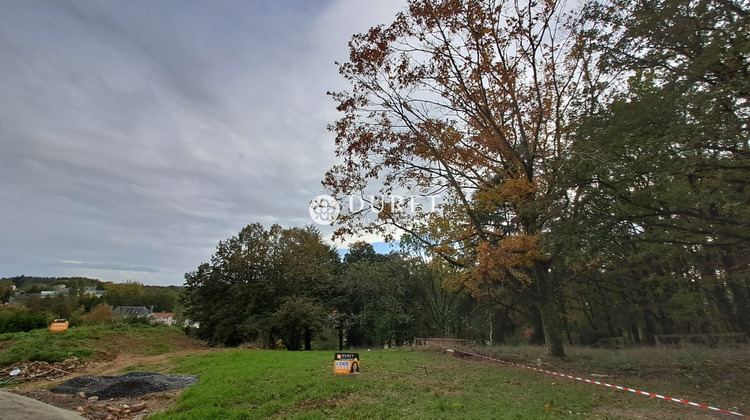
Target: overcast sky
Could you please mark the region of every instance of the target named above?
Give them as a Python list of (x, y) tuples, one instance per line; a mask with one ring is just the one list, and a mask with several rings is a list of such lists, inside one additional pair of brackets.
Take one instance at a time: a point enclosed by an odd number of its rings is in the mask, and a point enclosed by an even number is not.
[(0, 276), (84, 276), (119, 282), (131, 280), (155, 285), (183, 284), (183, 275), (211, 257), (217, 242), (235, 234), (244, 226), (254, 222), (292, 227), (312, 223), (308, 213), (310, 199), (325, 192), (320, 183), (326, 170), (336, 163), (332, 134), (325, 127), (338, 117), (334, 103), (324, 92), (347, 88), (334, 63), (348, 58), (347, 42), (353, 34), (380, 23), (388, 23), (404, 6), (404, 0), (352, 0), (124, 1), (0, 0)]

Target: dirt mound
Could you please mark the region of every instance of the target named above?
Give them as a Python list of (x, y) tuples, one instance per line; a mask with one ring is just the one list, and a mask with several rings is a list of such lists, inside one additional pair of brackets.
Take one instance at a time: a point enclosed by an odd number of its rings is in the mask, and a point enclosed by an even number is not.
[(71, 379), (51, 389), (54, 393), (75, 394), (82, 392), (89, 396), (96, 396), (102, 399), (106, 399), (130, 397), (135, 397), (158, 392), (164, 392), (169, 390), (186, 388), (196, 383), (199, 378), (195, 375), (168, 375), (152, 372), (132, 372), (117, 376), (83, 376)]

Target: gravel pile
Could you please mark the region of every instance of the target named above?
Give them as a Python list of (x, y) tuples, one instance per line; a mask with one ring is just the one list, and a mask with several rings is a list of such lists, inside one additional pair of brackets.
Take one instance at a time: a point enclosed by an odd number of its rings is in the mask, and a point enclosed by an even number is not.
[(194, 385), (199, 378), (195, 375), (182, 374), (168, 375), (152, 372), (131, 372), (118, 376), (81, 376), (65, 382), (51, 389), (52, 392), (66, 394), (76, 394), (83, 391), (87, 396), (97, 396), (101, 399), (108, 399), (140, 396), (152, 393), (184, 388)]

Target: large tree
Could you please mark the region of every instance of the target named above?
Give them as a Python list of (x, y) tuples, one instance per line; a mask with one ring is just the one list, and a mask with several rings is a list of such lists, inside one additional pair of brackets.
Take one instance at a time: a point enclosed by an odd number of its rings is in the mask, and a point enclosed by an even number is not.
[(750, 125), (750, 2), (729, 0), (694, 1), (656, 0), (647, 1), (616, 0), (591, 4), (586, 17), (599, 24), (584, 34), (592, 50), (599, 54), (602, 71), (619, 74), (622, 84), (614, 84), (608, 101), (601, 101), (582, 112), (573, 132), (572, 152), (559, 171), (571, 182), (559, 184), (575, 197), (565, 236), (580, 267), (588, 267), (585, 277), (602, 284), (616, 279), (628, 299), (641, 307), (650, 342), (657, 323), (664, 334), (680, 330), (679, 322), (692, 321), (702, 332), (750, 329)]
[(581, 71), (587, 64), (564, 13), (564, 5), (559, 2), (451, 0), (434, 1), (412, 0), (391, 25), (374, 27), (350, 40), (350, 61), (340, 65), (340, 72), (352, 85), (350, 90), (333, 94), (343, 115), (331, 128), (336, 134), (337, 153), (344, 162), (328, 171), (324, 184), (338, 197), (362, 193), (366, 187), (379, 187), (379, 195), (404, 194), (443, 195), (439, 212), (416, 215), (387, 204), (380, 207), (377, 219), (369, 219), (360, 211), (339, 217), (339, 235), (361, 230), (385, 232), (394, 225), (421, 241), (429, 251), (466, 270), (469, 285), (501, 283), (520, 293), (528, 294), (541, 315), (546, 343), (551, 355), (564, 356), (561, 325), (556, 296), (560, 280), (552, 269), (557, 259), (557, 250), (549, 246), (548, 233), (566, 199), (565, 194), (554, 194), (550, 184), (555, 176), (551, 162), (566, 153), (568, 141), (566, 137), (567, 113), (593, 78)]
[(339, 292), (335, 307), (344, 318), (348, 346), (379, 345), (400, 345), (414, 337), (413, 332), (415, 313), (421, 310), (414, 293), (415, 280), (408, 263), (402, 256), (395, 253), (384, 255), (366, 252), (372, 247), (355, 244), (347, 255), (338, 279)]
[[(187, 273), (185, 291), (180, 300), (185, 307), (185, 315), (191, 320), (199, 323), (198, 336), (212, 342), (234, 345), (253, 340), (265, 340), (272, 345), (275, 331), (281, 333), (287, 342), (296, 345), (288, 348), (293, 351), (299, 349), (299, 336), (303, 336), (308, 350), (310, 345), (310, 336), (316, 323), (314, 319), (302, 326), (302, 333), (289, 326), (289, 321), (304, 312), (312, 317), (320, 311), (313, 300), (325, 296), (338, 260), (338, 255), (327, 245), (322, 242), (318, 231), (312, 228), (300, 228), (284, 229), (275, 224), (268, 230), (256, 223), (243, 228), (239, 234), (219, 243), (210, 263), (201, 264), (196, 271)], [(304, 301), (315, 307), (314, 311), (292, 311), (295, 302)]]

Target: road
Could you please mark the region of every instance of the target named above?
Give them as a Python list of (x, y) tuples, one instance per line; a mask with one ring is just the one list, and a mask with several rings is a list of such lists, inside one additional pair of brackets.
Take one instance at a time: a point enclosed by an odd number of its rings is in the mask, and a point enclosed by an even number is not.
[(76, 412), (55, 407), (30, 398), (4, 391), (0, 391), (0, 418), (7, 420), (80, 420), (84, 418)]

